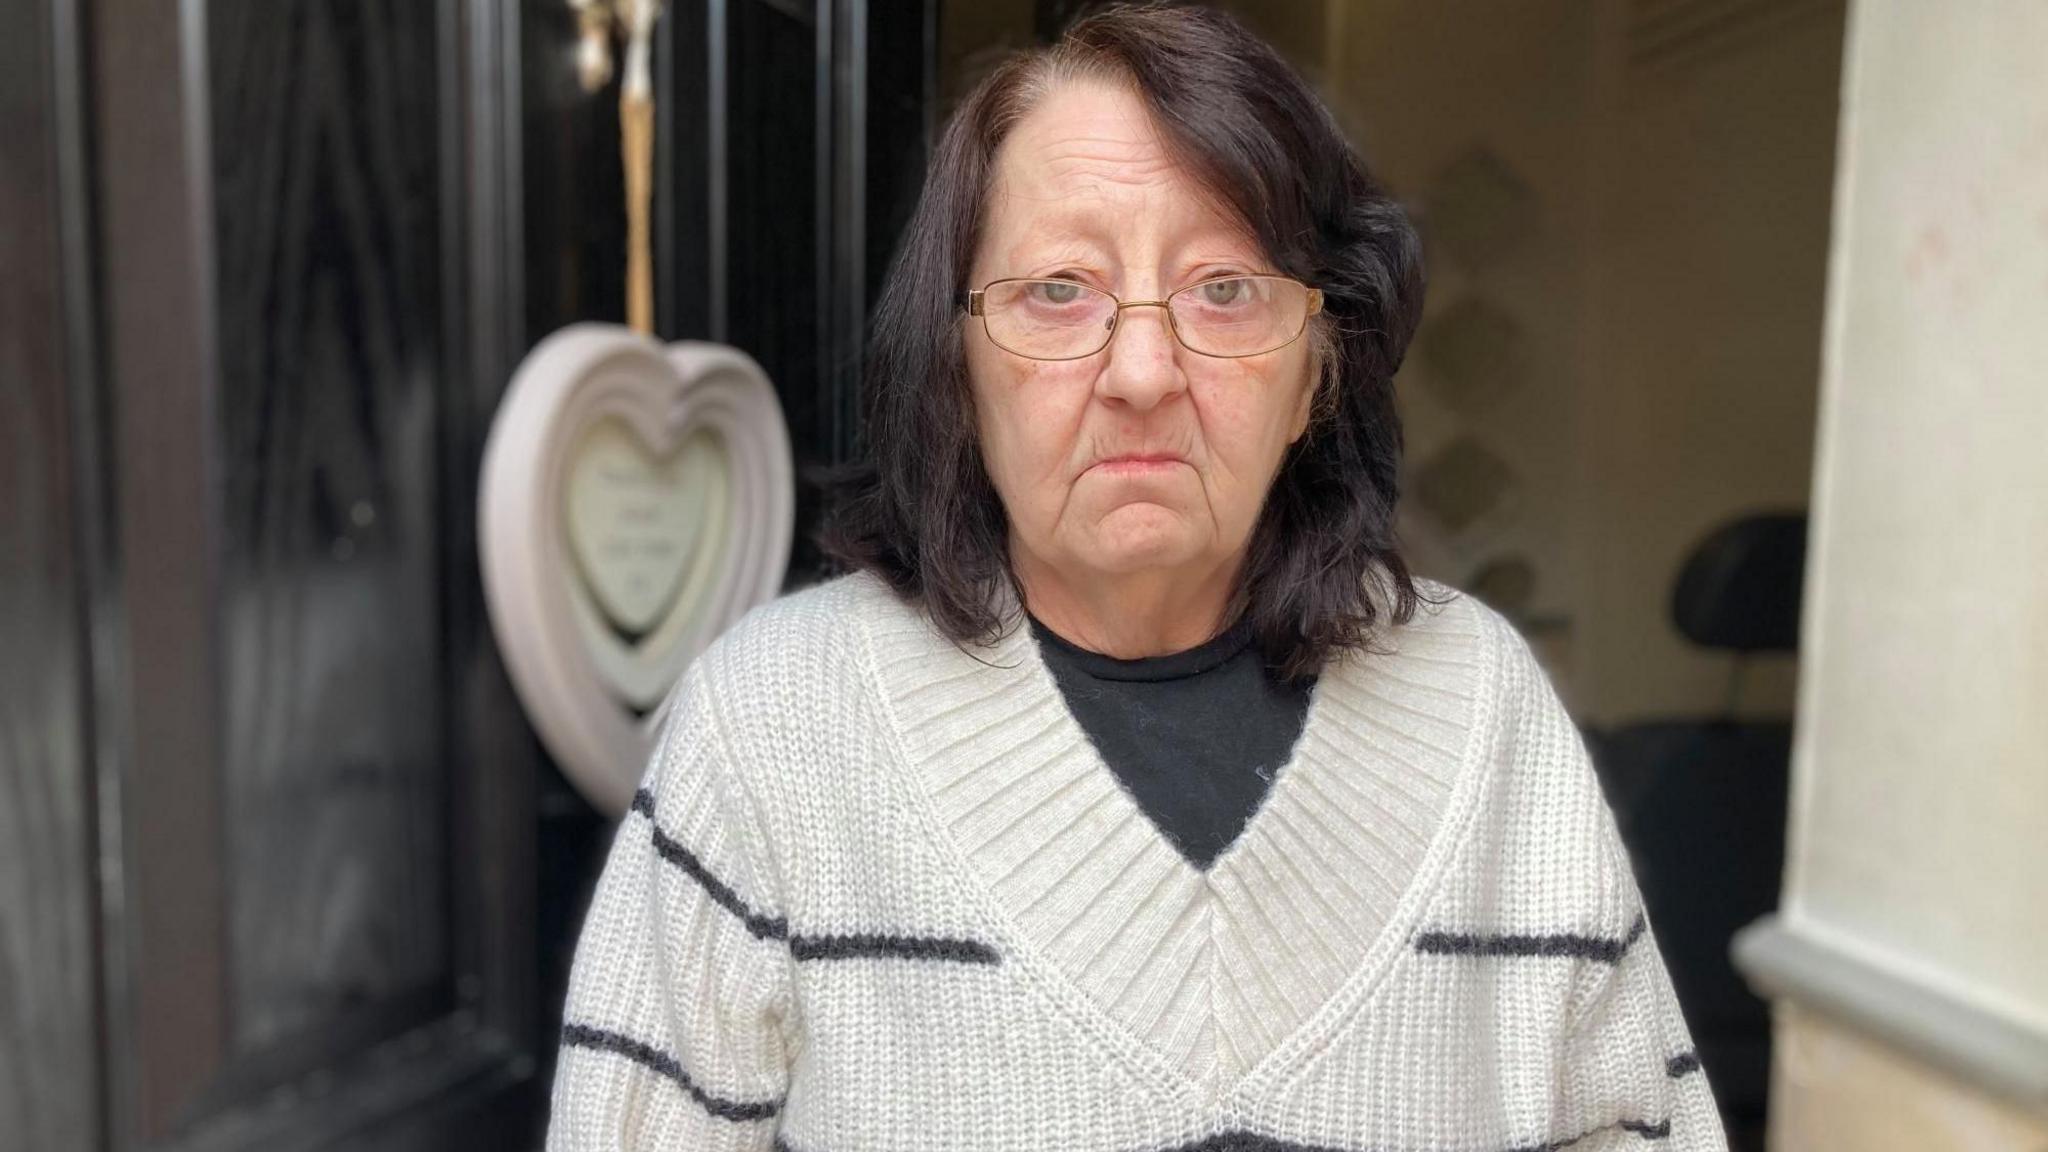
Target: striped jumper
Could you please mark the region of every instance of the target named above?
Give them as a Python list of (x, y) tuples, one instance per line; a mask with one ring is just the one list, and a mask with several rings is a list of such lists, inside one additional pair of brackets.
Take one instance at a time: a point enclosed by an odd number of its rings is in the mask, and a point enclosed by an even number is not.
[(674, 691), (639, 795), (616, 833), (573, 964), (547, 1143), (551, 1152), (640, 1149), (818, 1152), (1498, 1152), (1726, 1149), (1724, 1136), (1617, 832), (1577, 733), (1520, 634), (1490, 608), (1428, 580), (1417, 616), (1324, 667), (1300, 738), (1247, 827), (1208, 868), (1194, 867), (1148, 819), (1076, 724), (1008, 592), (999, 609), (1017, 625), (991, 646), (955, 646), (875, 575), (854, 572), (755, 607), (695, 660)]

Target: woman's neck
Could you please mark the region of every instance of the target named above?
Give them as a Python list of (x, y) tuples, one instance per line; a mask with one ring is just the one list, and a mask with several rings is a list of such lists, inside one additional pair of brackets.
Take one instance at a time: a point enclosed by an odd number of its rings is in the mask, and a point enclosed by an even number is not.
[(1034, 561), (1020, 550), (1013, 550), (1012, 563), (1026, 609), (1058, 636), (1083, 649), (1123, 659), (1163, 655), (1193, 648), (1216, 636), (1228, 623), (1223, 617), (1239, 561), (1194, 574), (1178, 569), (1146, 569), (1128, 573), (1067, 573)]

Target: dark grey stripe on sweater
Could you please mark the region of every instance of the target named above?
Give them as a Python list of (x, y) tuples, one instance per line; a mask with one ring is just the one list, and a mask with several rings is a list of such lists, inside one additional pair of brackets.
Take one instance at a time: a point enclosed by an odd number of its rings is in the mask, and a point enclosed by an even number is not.
[(726, 884), (706, 867), (699, 858), (686, 847), (669, 836), (655, 819), (655, 806), (651, 793), (644, 789), (635, 793), (631, 809), (647, 817), (651, 824), (653, 846), (661, 857), (690, 875), (715, 902), (742, 920), (750, 933), (762, 939), (785, 939), (788, 935), (787, 921), (781, 916), (770, 917), (757, 913)]
[(1418, 951), (1429, 954), (1496, 957), (1569, 957), (1616, 965), (1631, 947), (1643, 936), (1647, 928), (1646, 918), (1640, 911), (1626, 936), (1618, 939), (1568, 933), (1541, 935), (1485, 935), (1443, 932), (1425, 932), (1416, 937), (1415, 946)]
[(663, 859), (691, 876), (715, 902), (741, 920), (751, 934), (762, 939), (786, 941), (796, 961), (844, 959), (871, 956), (950, 961), (975, 964), (999, 964), (1000, 956), (991, 946), (974, 940), (881, 933), (866, 933), (808, 936), (791, 933), (786, 918), (758, 913), (684, 845), (668, 835), (655, 818), (655, 800), (649, 791), (641, 788), (632, 799), (631, 810), (646, 817), (650, 823), (653, 847)]
[(1642, 1121), (1625, 1119), (1599, 1127), (1570, 1138), (1533, 1145), (1522, 1146), (1506, 1150), (1506, 1152), (1560, 1152), (1584, 1141), (1605, 1133), (1618, 1130), (1632, 1133), (1646, 1141), (1666, 1140), (1671, 1134), (1672, 1126), (1669, 1120), (1654, 1123)]
[(977, 941), (945, 938), (862, 933), (825, 936), (792, 936), (789, 942), (795, 960), (841, 959), (865, 956), (888, 956), (945, 960), (977, 964), (999, 964), (999, 955), (990, 947)]
[(1701, 1070), (1702, 1066), (1696, 1050), (1688, 1050), (1671, 1057), (1667, 1062), (1666, 1072), (1669, 1078), (1677, 1079)]
[[(1355, 1152), (1351, 1149), (1289, 1141), (1244, 1130), (1231, 1130), (1206, 1137), (1197, 1141), (1156, 1148), (1153, 1152)], [(1655, 1123), (1631, 1120), (1622, 1120), (1569, 1138), (1532, 1145), (1514, 1146), (1501, 1152), (1560, 1152), (1596, 1136), (1617, 1130), (1629, 1132), (1650, 1141), (1667, 1139), (1672, 1131), (1669, 1120)], [(799, 1146), (778, 1133), (774, 1144), (775, 1152), (798, 1152)], [(805, 1148), (803, 1152), (825, 1152), (824, 1148)], [(1376, 1152), (1376, 1150), (1356, 1150), (1356, 1152)]]
[(570, 1023), (564, 1026), (561, 1039), (563, 1047), (587, 1049), (615, 1054), (649, 1069), (680, 1086), (697, 1104), (714, 1117), (735, 1122), (751, 1122), (776, 1116), (782, 1106), (782, 1101), (745, 1102), (730, 1100), (708, 1093), (693, 1081), (673, 1056), (653, 1046), (618, 1033), (586, 1025)]

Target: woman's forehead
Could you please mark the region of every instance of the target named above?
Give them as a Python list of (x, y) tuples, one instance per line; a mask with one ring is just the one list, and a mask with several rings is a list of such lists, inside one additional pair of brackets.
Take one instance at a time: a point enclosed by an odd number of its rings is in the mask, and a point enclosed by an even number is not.
[(1010, 256), (1012, 246), (1091, 245), (1114, 241), (1137, 228), (1169, 230), (1179, 242), (1228, 249), (1239, 254), (1253, 239), (1169, 150), (1139, 98), (1126, 88), (1098, 82), (1078, 81), (1056, 86), (1033, 111), (1020, 120), (999, 151), (991, 187), (990, 234)]
[(1014, 126), (1002, 150), (1015, 178), (1054, 181), (1102, 178), (1161, 180), (1173, 178), (1175, 165), (1165, 142), (1140, 98), (1126, 87), (1088, 81), (1058, 83)]

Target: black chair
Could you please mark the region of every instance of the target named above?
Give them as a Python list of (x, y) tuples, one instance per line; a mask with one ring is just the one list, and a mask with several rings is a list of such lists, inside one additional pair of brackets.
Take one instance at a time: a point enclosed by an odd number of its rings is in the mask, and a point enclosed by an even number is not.
[(1680, 632), (1697, 645), (1734, 652), (1729, 698), (1721, 715), (1637, 723), (1587, 735), (1589, 749), (1627, 848), (1671, 978), (1731, 1133), (1757, 1131), (1762, 1123), (1769, 1083), (1771, 1026), (1766, 1004), (1751, 993), (1730, 962), (1729, 942), (1735, 931), (1776, 908), (1782, 882), (1792, 724), (1788, 719), (1739, 720), (1733, 715), (1745, 656), (1760, 652), (1792, 652), (1797, 648), (1806, 528), (1803, 514), (1747, 516), (1712, 533), (1694, 549), (1675, 586), (1671, 613)]

